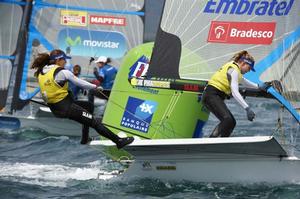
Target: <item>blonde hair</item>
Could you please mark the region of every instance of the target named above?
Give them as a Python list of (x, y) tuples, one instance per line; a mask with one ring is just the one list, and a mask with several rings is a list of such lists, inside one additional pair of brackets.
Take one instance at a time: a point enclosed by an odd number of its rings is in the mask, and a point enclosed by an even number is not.
[(238, 63), (242, 57), (243, 57), (250, 60), (254, 62), (255, 61), (253, 57), (247, 52), (249, 51), (243, 50), (235, 54), (234, 55), (231, 59), (233, 61)]

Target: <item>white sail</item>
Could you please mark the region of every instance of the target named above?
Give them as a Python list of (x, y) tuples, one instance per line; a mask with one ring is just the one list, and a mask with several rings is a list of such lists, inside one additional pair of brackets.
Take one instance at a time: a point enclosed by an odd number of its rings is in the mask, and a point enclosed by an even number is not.
[(298, 66), (300, 62), (299, 49), (300, 30), (299, 15), (300, 2), (292, 0), (268, 1), (246, 0), (239, 1), (235, 0), (211, 0), (207, 1), (195, 0), (177, 0), (179, 1), (166, 0), (164, 7), (159, 30), (157, 34), (156, 41), (149, 67), (148, 74), (150, 78), (186, 79), (191, 80), (208, 80), (215, 71), (232, 57), (237, 52), (243, 50), (247, 50), (256, 60), (255, 68), (256, 72), (249, 72), (245, 77), (254, 82), (259, 83), (274, 80), (279, 80), (283, 87), (283, 92), (280, 94), (272, 88), (268, 91), (287, 108), (298, 121), (300, 121), (300, 117), (296, 110), (300, 107), (298, 104), (300, 87), (296, 80), (300, 70)]
[[(94, 78), (93, 69), (96, 65), (90, 61), (92, 57), (106, 56), (112, 58), (112, 64), (118, 68), (123, 57), (129, 49), (143, 43), (144, 37), (144, 23), (143, 19), (144, 13), (144, 1), (136, 0), (126, 0), (128, 1), (116, 0), (111, 1), (101, 0), (94, 1), (79, 0), (75, 1), (71, 0), (47, 0), (25, 1), (0, 1), (0, 11), (4, 15), (0, 20), (2, 26), (0, 34), (0, 111), (2, 111), (0, 121), (7, 124), (11, 121), (11, 125), (7, 126), (16, 129), (21, 126), (32, 126), (51, 131), (49, 133), (69, 135), (81, 135), (74, 129), (80, 129), (80, 125), (74, 126), (73, 122), (63, 125), (65, 129), (55, 126), (59, 121), (53, 122), (53, 116), (49, 109), (42, 109), (40, 101), (39, 90), (37, 80), (34, 76), (34, 70), (30, 69), (32, 62), (39, 53), (47, 53), (54, 49), (58, 48), (63, 50), (73, 58), (69, 60), (66, 68), (71, 69), (73, 65), (77, 64), (81, 66), (81, 72), (82, 78), (90, 79)], [(103, 106), (105, 102), (100, 101), (98, 105), (102, 106), (99, 112), (103, 111)], [(29, 100), (34, 101), (34, 106), (28, 104)], [(13, 115), (8, 115), (9, 111)]]
[(0, 3), (0, 12), (2, 13), (2, 17), (0, 19), (1, 28), (0, 35), (0, 111), (5, 111), (4, 107), (6, 106), (7, 102), (7, 98), (8, 94), (10, 77), (11, 77), (13, 69), (13, 62), (16, 58), (14, 54), (17, 48), (17, 40), (20, 28), (23, 13), (21, 5), (17, 4)]

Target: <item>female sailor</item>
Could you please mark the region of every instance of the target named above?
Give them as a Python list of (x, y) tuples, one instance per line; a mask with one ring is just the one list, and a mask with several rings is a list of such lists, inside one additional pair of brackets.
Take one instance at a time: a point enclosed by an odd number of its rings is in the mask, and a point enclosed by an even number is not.
[(243, 50), (235, 54), (230, 61), (221, 67), (211, 78), (208, 82), (208, 84), (203, 92), (202, 101), (205, 107), (217, 117), (220, 121), (211, 134), (210, 137), (229, 137), (233, 130), (236, 124), (236, 120), (224, 102), (224, 100), (232, 95), (237, 102), (245, 109), (247, 113), (247, 117), (249, 121), (253, 121), (255, 114), (251, 109), (242, 96), (239, 91), (239, 86), (240, 82), (249, 88), (259, 88), (264, 91), (271, 85), (267, 83), (264, 83), (260, 86), (244, 78), (243, 75), (251, 70), (255, 72), (254, 65), (255, 62), (254, 59), (247, 51)]
[[(39, 54), (38, 56), (34, 61), (31, 68), (36, 69), (35, 76), (37, 77), (43, 99), (48, 105), (51, 110), (56, 117), (67, 118), (78, 122), (86, 126), (94, 128), (99, 134), (111, 140), (116, 144), (119, 149), (133, 142), (134, 138), (132, 137), (121, 138), (113, 133), (101, 123), (101, 120), (97, 118), (94, 118), (92, 114), (84, 108), (75, 102), (68, 92), (68, 81), (84, 89), (93, 89), (99, 92), (102, 88), (78, 78), (74, 74), (68, 70), (64, 69), (66, 63), (66, 59), (70, 58), (61, 50), (57, 49), (52, 51), (49, 56), (47, 53)], [(82, 137), (81, 143), (85, 144), (89, 141), (88, 132), (84, 131)]]

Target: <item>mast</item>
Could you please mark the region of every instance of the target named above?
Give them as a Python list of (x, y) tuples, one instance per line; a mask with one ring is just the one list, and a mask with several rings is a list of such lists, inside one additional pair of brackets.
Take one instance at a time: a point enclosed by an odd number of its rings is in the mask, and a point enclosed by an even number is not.
[(18, 37), (16, 53), (16, 58), (14, 62), (13, 67), (10, 84), (11, 82), (12, 84), (10, 85), (14, 85), (13, 90), (13, 95), (11, 107), (10, 111), (12, 112), (16, 110), (20, 110), (29, 102), (20, 99), (19, 96), (20, 87), (22, 78), (23, 68), (24, 63), (25, 59), (28, 34), (28, 29), (31, 16), (33, 0), (23, 0), (26, 4), (24, 8), (24, 11), (22, 19), (19, 33)]

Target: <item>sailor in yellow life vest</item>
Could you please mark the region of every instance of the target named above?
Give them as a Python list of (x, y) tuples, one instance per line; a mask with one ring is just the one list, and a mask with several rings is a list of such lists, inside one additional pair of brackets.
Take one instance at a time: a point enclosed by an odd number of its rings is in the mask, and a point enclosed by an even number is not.
[(66, 59), (71, 59), (62, 51), (58, 49), (51, 51), (50, 56), (46, 53), (40, 54), (38, 56), (34, 61), (31, 68), (36, 69), (35, 75), (38, 79), (38, 81), (43, 99), (48, 105), (52, 112), (56, 117), (67, 118), (78, 122), (82, 124), (87, 130), (82, 130), (82, 138), (81, 143), (85, 144), (90, 141), (88, 134), (88, 129), (90, 127), (94, 128), (99, 134), (111, 140), (116, 144), (119, 149), (133, 142), (134, 138), (132, 137), (121, 138), (113, 133), (100, 122), (102, 121), (98, 118), (94, 118), (91, 112), (85, 109), (83, 105), (75, 102), (68, 92), (68, 81), (84, 89), (92, 89), (102, 91), (102, 87), (98, 87), (95, 85), (83, 80), (76, 77), (73, 73), (68, 70), (64, 69), (66, 63)]
[(244, 78), (243, 75), (251, 70), (255, 72), (254, 65), (255, 62), (254, 59), (247, 51), (243, 50), (235, 54), (229, 62), (224, 65), (212, 76), (207, 85), (203, 93), (202, 102), (206, 108), (216, 116), (220, 121), (211, 134), (210, 137), (229, 137), (233, 130), (236, 124), (236, 120), (224, 102), (224, 100), (232, 95), (239, 104), (245, 109), (247, 113), (247, 117), (249, 121), (253, 121), (255, 114), (251, 109), (239, 92), (239, 84), (241, 83), (245, 85), (246, 87), (260, 89), (266, 91), (270, 84), (266, 83), (259, 85), (252, 82)]

